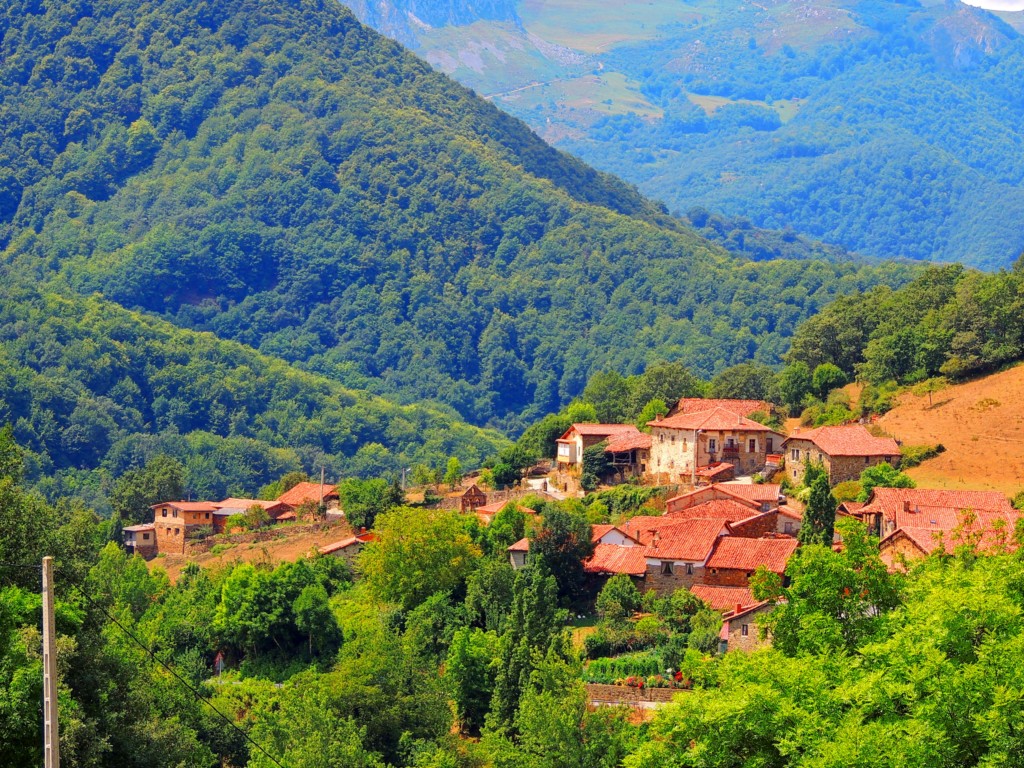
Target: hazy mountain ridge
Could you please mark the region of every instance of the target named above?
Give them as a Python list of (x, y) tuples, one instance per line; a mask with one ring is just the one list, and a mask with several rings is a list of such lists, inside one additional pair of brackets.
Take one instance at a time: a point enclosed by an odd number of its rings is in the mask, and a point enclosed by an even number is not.
[[(540, 4), (521, 1), (517, 5), (524, 29), (517, 43), (508, 28), (486, 22), (422, 31), (416, 42), (418, 53), (527, 121), (556, 144), (639, 185), (643, 191), (681, 212), (695, 206), (750, 219), (755, 226), (796, 231), (867, 254), (965, 262), (988, 267), (1005, 266), (1024, 249), (1024, 232), (1015, 224), (1024, 214), (1024, 167), (1020, 162), (1024, 107), (1017, 93), (1024, 66), (1019, 20), (957, 3), (836, 0), (779, 4), (639, 3), (581, 5), (570, 0)], [(575, 49), (587, 62), (567, 64), (544, 54), (534, 41), (540, 39)], [(458, 52), (481, 51), (472, 58)]]

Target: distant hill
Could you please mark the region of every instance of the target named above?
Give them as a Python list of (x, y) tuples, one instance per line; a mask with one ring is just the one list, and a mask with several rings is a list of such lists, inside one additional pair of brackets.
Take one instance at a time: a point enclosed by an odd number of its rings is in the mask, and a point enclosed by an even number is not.
[[(530, 123), (542, 135), (598, 167), (636, 183), (642, 191), (682, 213), (695, 206), (747, 219), (760, 228), (785, 228), (865, 254), (961, 262), (988, 268), (1006, 266), (1024, 250), (1024, 154), (1024, 102), (1018, 92), (1024, 73), (1024, 13), (993, 13), (951, 1), (831, 0), (785, 3), (626, 0), (620, 3), (517, 0), (517, 24), (480, 15), (441, 27), (418, 27), (402, 40), (433, 64)], [(404, 8), (403, 1), (362, 0), (353, 7), (372, 24), (374, 8)]]
[(514, 431), (577, 396), (592, 373), (607, 367), (634, 373), (654, 360), (681, 359), (705, 375), (750, 358), (777, 363), (795, 326), (839, 293), (905, 281), (912, 271), (904, 265), (735, 259), (623, 183), (547, 146), (529, 129), (370, 30), (335, 2), (307, 0), (274, 7), (254, 0), (220, 2), (97, 0), (86, 6), (68, 2), (7, 4), (0, 19), (6, 54), (0, 62), (0, 155), (5, 156), (0, 213), (6, 284), (51, 282), (55, 292), (97, 293), (126, 307), (160, 315), (181, 327), (212, 332), (361, 390), (386, 394), (403, 402), (441, 401), (470, 421)]

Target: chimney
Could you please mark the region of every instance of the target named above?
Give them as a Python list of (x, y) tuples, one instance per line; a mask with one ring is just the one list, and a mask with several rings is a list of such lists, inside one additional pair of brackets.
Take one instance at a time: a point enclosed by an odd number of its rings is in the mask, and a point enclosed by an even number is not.
[(909, 500), (904, 500), (903, 505), (903, 511), (906, 513), (910, 513), (910, 504)]
[(737, 603), (736, 605), (735, 614), (739, 614), (741, 612), (742, 608), (743, 607), (741, 603)]
[(365, 534), (366, 530), (365, 526), (361, 526), (360, 529), (360, 534)]

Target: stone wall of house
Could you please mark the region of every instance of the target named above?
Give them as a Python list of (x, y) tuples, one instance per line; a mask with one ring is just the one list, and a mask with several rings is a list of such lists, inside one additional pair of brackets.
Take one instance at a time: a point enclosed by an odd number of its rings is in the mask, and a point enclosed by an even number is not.
[(924, 557), (924, 553), (913, 543), (904, 536), (899, 534), (886, 541), (879, 547), (879, 558), (890, 571), (904, 570), (904, 562), (911, 563)]
[(749, 585), (749, 575), (745, 570), (717, 568), (719, 569), (712, 569), (708, 568), (704, 575), (704, 583), (709, 585), (720, 586), (745, 587)]
[(149, 543), (151, 544), (136, 544), (130, 548), (131, 552), (147, 560), (151, 559), (157, 555), (158, 550), (155, 544)]
[(674, 563), (672, 574), (662, 574), (662, 565), (648, 565), (642, 588), (646, 591), (653, 591), (660, 595), (666, 595), (682, 587), (689, 588), (695, 584), (704, 583), (705, 569), (701, 566), (694, 566), (692, 574), (686, 574), (686, 566)]
[[(729, 621), (729, 633), (728, 650), (750, 652), (770, 645), (770, 638), (761, 639), (758, 622), (768, 611), (764, 610), (758, 610), (738, 619)], [(745, 624), (747, 628), (747, 636), (743, 635), (742, 628)]]
[(858, 480), (862, 472), (867, 468), (885, 462), (884, 457), (848, 457), (832, 457), (826, 464), (829, 471), (830, 484), (834, 485), (851, 480)]
[(778, 515), (776, 511), (771, 511), (741, 522), (730, 524), (732, 535), (741, 538), (761, 538), (776, 533), (778, 525)]
[[(169, 518), (167, 522), (159, 518), (155, 524), (156, 543), (158, 552), (165, 554), (183, 554), (185, 545), (185, 526), (181, 519)], [(177, 528), (177, 534), (174, 533)]]

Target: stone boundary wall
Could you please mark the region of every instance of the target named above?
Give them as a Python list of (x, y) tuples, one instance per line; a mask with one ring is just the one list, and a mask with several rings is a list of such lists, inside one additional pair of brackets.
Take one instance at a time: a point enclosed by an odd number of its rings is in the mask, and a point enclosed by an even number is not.
[(234, 545), (269, 541), (296, 534), (319, 532), (343, 525), (343, 521), (337, 520), (333, 521), (329, 520), (314, 523), (295, 525), (283, 525), (270, 526), (256, 531), (234, 534), (221, 534), (213, 535), (201, 540), (187, 541), (184, 554), (189, 557), (209, 552), (216, 544), (230, 544)]
[(620, 704), (632, 706), (653, 703), (662, 704), (671, 702), (676, 694), (689, 692), (685, 689), (673, 688), (647, 688), (641, 689), (632, 687), (601, 684), (586, 684), (588, 698), (591, 703), (614, 704)]
[[(509, 501), (514, 499), (532, 495), (543, 495), (544, 491), (538, 491), (534, 489), (527, 489), (517, 488), (498, 491), (485, 492), (487, 499), (486, 504), (490, 504)], [(452, 510), (459, 510), (461, 503), (461, 497), (445, 497), (437, 507), (441, 509)]]

